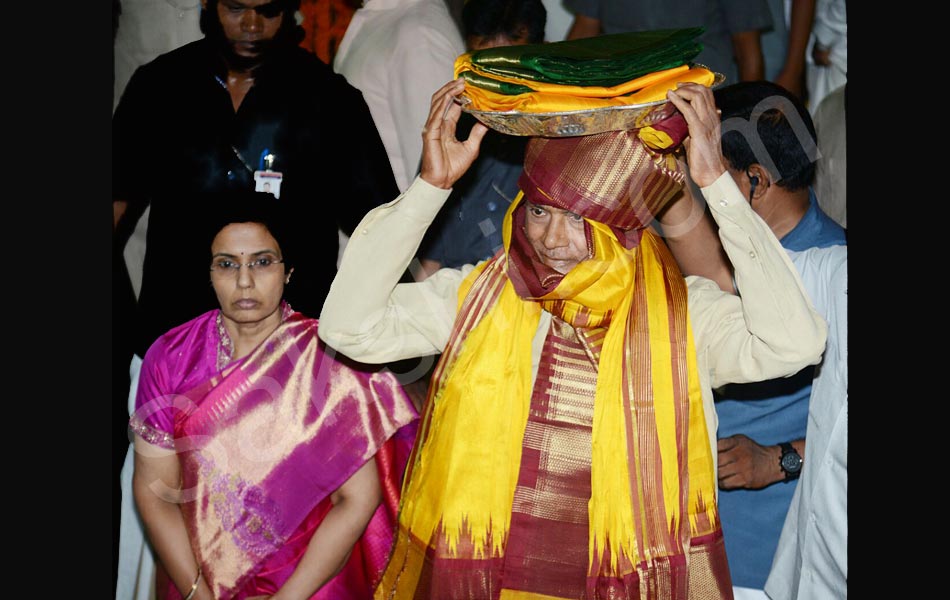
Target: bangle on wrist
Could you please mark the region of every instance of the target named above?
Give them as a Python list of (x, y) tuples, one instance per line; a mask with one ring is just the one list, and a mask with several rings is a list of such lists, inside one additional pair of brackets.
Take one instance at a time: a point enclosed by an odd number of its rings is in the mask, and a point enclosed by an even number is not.
[(195, 594), (200, 580), (202, 575), (202, 571), (200, 566), (199, 566), (197, 575), (188, 593), (184, 596), (183, 600), (191, 600)]

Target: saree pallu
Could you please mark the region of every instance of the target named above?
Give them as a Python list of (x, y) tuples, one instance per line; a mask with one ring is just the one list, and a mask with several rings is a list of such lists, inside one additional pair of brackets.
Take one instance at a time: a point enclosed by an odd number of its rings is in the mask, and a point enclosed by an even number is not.
[(392, 537), (402, 472), (414, 437), (417, 414), (394, 374), (350, 362), (326, 348), (317, 336), (317, 321), (295, 313), (251, 354), (183, 395), (187, 408), (175, 418), (175, 444), (182, 466), (183, 514), (194, 552), (215, 598), (239, 600), (248, 596), (274, 593), (293, 572), (313, 534), (332, 505), (329, 496), (368, 460), (376, 460), (384, 497), (342, 571), (311, 598), (368, 598), (384, 567)]

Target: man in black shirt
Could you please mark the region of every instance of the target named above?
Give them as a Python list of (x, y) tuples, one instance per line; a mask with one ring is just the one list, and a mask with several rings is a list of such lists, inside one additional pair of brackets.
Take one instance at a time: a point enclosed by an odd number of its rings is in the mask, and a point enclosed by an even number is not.
[(339, 248), (337, 228), (349, 234), (368, 210), (399, 195), (387, 157), (362, 94), (313, 55), (297, 46), (296, 0), (206, 0), (201, 18), (205, 38), (167, 53), (138, 69), (131, 79), (113, 116), (113, 206), (119, 250), (147, 205), (151, 205), (141, 291), (138, 302), (135, 353), (141, 357), (153, 341), (165, 331), (216, 306), (206, 271), (190, 259), (205, 252), (205, 240), (195, 233), (214, 193), (230, 189), (264, 189), (266, 181), (285, 208), (297, 216), (291, 243), (300, 248), (294, 277), (285, 297), (297, 311), (317, 316), (334, 275)]

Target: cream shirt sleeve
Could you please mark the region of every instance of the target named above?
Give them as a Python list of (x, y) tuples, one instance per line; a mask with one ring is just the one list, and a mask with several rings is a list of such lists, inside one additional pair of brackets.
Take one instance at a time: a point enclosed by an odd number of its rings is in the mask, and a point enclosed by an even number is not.
[(457, 309), (457, 291), (463, 279), (475, 267), (467, 265), (461, 269), (441, 269), (422, 282), (399, 283), (400, 278), (413, 259), (425, 232), (452, 191), (437, 188), (417, 177), (407, 190), (393, 201), (369, 212), (355, 229), (348, 243), (319, 319), (318, 334), (327, 344), (354, 360), (373, 364), (440, 353), (448, 340)]
[(806, 366), (819, 363), (828, 333), (826, 323), (813, 307), (798, 274), (782, 246), (766, 224), (751, 208), (727, 171), (712, 184), (701, 190), (719, 227), (719, 237), (734, 267), (739, 296), (724, 293), (710, 280), (696, 276), (687, 277), (689, 307), (697, 351), (708, 365), (709, 381), (713, 388), (729, 383), (742, 383), (789, 376)]

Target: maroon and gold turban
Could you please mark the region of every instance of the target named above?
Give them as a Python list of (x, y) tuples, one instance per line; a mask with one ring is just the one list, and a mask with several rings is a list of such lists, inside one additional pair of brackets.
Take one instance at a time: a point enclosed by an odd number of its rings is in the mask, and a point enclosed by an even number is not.
[[(614, 131), (579, 137), (532, 138), (527, 146), (523, 172), (518, 181), (526, 200), (536, 204), (549, 205), (576, 213), (609, 226), (624, 240), (620, 233), (634, 232), (647, 226), (670, 199), (680, 192), (685, 183), (685, 173), (672, 155), (688, 134), (685, 119), (676, 110), (663, 120), (648, 127), (632, 130)], [(624, 243), (628, 248), (635, 242)]]

